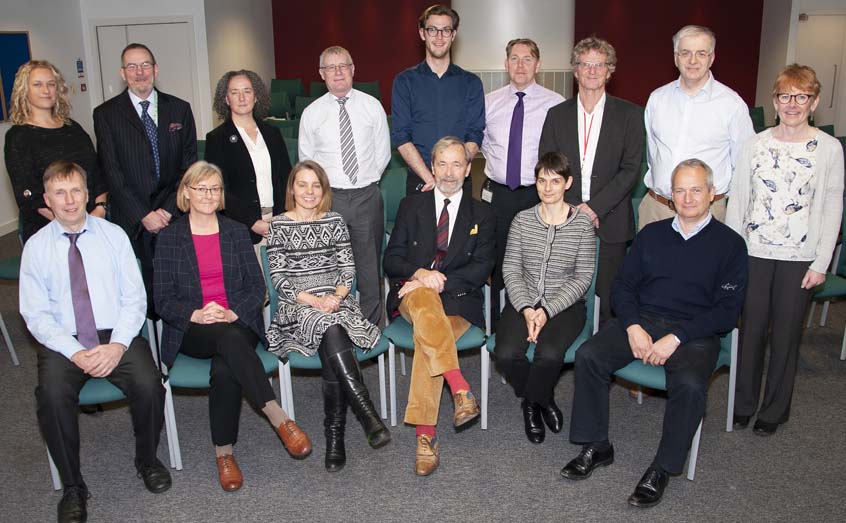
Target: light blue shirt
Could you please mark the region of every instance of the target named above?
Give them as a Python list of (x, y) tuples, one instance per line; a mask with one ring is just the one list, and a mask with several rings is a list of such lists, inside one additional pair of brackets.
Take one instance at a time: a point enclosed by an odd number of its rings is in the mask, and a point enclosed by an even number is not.
[(673, 229), (680, 234), (685, 241), (686, 241), (693, 237), (703, 230), (711, 221), (713, 216), (710, 211), (709, 211), (706, 217), (699, 224), (692, 228), (689, 233), (685, 233), (681, 228), (678, 215), (675, 216), (671, 224)]
[[(157, 97), (157, 92), (154, 88), (150, 95), (146, 100), (150, 102), (150, 106), (148, 108), (148, 113), (158, 127)], [(142, 118), (143, 109), (139, 103), (143, 100), (130, 91), (127, 91), (133, 106), (140, 119)]]
[[(121, 228), (102, 219), (89, 215), (77, 241), (83, 262), (97, 330), (112, 330), (110, 341), (128, 347), (145, 322), (147, 303), (146, 294), (138, 265), (128, 237)], [(22, 255), (19, 285), (19, 308), (29, 330), (39, 343), (49, 349), (60, 353), (69, 359), (84, 347), (72, 336), (76, 333), (68, 260), (70, 241), (63, 233), (68, 232), (54, 219), (28, 240)]]

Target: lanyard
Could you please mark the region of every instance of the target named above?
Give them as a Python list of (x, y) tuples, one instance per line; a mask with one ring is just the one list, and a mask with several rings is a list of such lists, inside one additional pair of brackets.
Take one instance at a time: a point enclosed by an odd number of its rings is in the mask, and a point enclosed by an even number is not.
[(584, 129), (583, 152), (581, 162), (582, 168), (584, 165), (587, 153), (589, 141), (595, 114), (595, 110), (591, 115), (590, 122), (588, 125), (587, 118), (587, 113), (583, 111)]

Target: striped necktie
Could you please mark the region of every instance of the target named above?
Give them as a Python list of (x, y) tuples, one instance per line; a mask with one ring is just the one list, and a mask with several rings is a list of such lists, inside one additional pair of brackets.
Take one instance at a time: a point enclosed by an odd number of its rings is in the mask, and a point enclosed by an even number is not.
[(358, 185), (357, 176), (359, 168), (357, 163), (354, 139), (348, 113), (345, 107), (348, 97), (343, 97), (336, 100), (340, 106), (339, 114), (340, 132), (340, 138), (343, 168), (353, 185)]
[(437, 229), (437, 249), (433, 266), (436, 269), (440, 270), (447, 253), (449, 241), (449, 222), (450, 220), (448, 207), (450, 203), (450, 199), (444, 199), (444, 204), (438, 220)]

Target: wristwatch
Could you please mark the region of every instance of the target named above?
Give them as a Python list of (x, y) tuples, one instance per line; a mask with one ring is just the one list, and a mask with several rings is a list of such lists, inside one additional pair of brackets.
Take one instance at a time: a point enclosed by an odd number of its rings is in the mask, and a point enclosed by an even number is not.
[(95, 203), (94, 207), (103, 207), (105, 211), (108, 211), (108, 203), (104, 201), (100, 201)]

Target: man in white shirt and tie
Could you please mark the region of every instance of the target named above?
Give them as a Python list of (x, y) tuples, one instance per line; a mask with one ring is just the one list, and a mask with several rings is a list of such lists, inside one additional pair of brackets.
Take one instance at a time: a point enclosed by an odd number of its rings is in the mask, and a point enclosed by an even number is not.
[(332, 190), (332, 209), (341, 214), (347, 225), (352, 243), (361, 308), (364, 317), (379, 326), (381, 315), (379, 281), (379, 265), (384, 234), (383, 205), (378, 183), (390, 159), (390, 136), (385, 111), (377, 99), (352, 87), (355, 68), (350, 53), (341, 46), (331, 46), (320, 54), (320, 73), (329, 91), (307, 107), (301, 115), (298, 140), (299, 160), (314, 160), (326, 170)]
[(563, 96), (537, 84), (534, 79), (541, 66), (539, 48), (535, 42), (525, 37), (509, 41), (506, 47), (505, 67), (510, 79), (509, 84), (486, 95), (485, 100), (486, 125), (481, 149), (486, 159), (485, 173), (488, 179), (483, 187), (482, 199), (492, 205), (496, 215), (496, 249), (497, 259), (493, 276), (493, 290), (496, 297), (503, 287), (502, 266), (508, 233), (512, 220), (517, 213), (539, 203), (539, 199), (535, 185), (534, 167), (538, 159), (538, 145), (544, 120), (550, 108), (564, 101)]
[(678, 163), (687, 158), (699, 158), (713, 168), (716, 195), (710, 212), (721, 222), (725, 219), (726, 197), (742, 143), (755, 134), (747, 106), (736, 92), (716, 80), (710, 70), (715, 58), (716, 37), (709, 28), (688, 24), (673, 36), (675, 63), (680, 73), (679, 79), (657, 89), (650, 95), (645, 111), (649, 169), (644, 181), (649, 190), (639, 207), (639, 229), (655, 221), (674, 217), (675, 213), (671, 206), (671, 172)]

